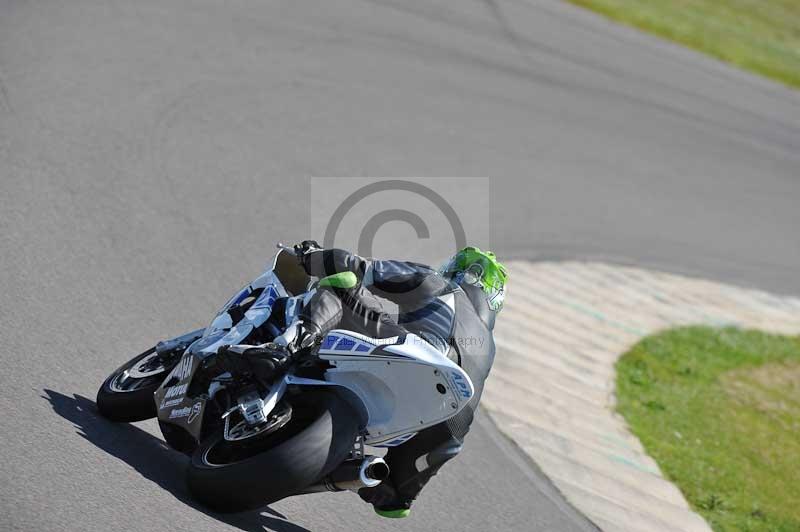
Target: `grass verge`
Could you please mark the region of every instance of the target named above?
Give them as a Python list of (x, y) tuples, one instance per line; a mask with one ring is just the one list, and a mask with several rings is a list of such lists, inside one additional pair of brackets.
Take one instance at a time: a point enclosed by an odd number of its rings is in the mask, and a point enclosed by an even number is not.
[(667, 477), (678, 486), (694, 509), (706, 518), (716, 531), (800, 531), (800, 368), (800, 339), (729, 328), (688, 327), (671, 330), (644, 339), (617, 362), (617, 408)]
[(701, 51), (745, 69), (767, 76), (800, 89), (800, 1), (794, 0), (567, 0), (573, 3), (591, 9), (617, 21), (637, 27)]

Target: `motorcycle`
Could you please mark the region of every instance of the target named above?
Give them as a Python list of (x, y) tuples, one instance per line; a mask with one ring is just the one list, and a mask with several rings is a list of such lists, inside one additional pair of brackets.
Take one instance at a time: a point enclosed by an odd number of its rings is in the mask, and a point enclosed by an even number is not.
[(234, 512), (258, 508), (289, 496), (326, 491), (356, 491), (365, 487), (375, 487), (388, 478), (391, 471), (376, 449), (401, 445), (423, 430), (455, 416), (475, 394), (470, 377), (441, 351), (415, 334), (379, 339), (339, 328), (325, 335), (314, 356), (290, 364), (281, 374), (265, 380), (243, 356), (221, 364), (218, 355), (220, 346), (267, 343), (288, 330), (314, 293), (318, 281), (308, 276), (291, 249), (280, 244), (270, 266), (262, 275), (235, 294), (217, 313), (209, 326), (163, 341), (122, 365), (105, 380), (97, 394), (98, 411), (108, 419), (122, 422), (139, 421), (155, 417), (168, 446), (191, 457), (186, 472), (188, 487), (193, 497), (213, 511)]

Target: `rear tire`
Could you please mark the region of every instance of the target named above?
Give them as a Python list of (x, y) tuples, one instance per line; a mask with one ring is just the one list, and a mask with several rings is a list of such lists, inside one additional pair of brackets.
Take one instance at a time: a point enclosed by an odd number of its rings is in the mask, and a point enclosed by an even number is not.
[[(164, 369), (159, 371), (156, 349), (152, 348), (132, 359), (112, 373), (104, 382), (98, 391), (96, 402), (100, 414), (112, 421), (121, 422), (139, 421), (155, 417), (157, 412), (153, 394), (165, 379), (171, 368), (160, 366)], [(148, 363), (154, 365), (152, 369), (159, 372), (139, 379), (128, 379), (123, 382), (131, 388), (127, 390), (122, 386), (124, 373), (139, 365)]]
[(358, 433), (358, 419), (353, 410), (343, 399), (327, 390), (302, 394), (292, 401), (292, 419), (283, 428), (250, 444), (256, 448), (246, 448), (244, 443), (225, 441), (221, 431), (216, 431), (195, 450), (187, 471), (187, 481), (190, 492), (202, 504), (217, 512), (235, 512), (256, 509), (296, 493), (320, 480), (348, 457)]

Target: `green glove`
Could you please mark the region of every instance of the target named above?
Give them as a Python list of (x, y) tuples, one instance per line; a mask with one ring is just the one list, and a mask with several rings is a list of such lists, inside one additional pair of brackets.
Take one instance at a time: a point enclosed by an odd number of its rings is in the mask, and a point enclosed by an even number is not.
[(379, 515), (386, 518), (404, 518), (410, 515), (410, 509), (394, 509), (392, 510), (375, 508), (375, 512)]

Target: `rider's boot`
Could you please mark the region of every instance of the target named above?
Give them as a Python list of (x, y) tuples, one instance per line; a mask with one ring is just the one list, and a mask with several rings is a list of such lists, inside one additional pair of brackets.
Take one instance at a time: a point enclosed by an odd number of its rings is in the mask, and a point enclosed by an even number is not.
[[(408, 516), (413, 502), (430, 479), (435, 476), (441, 467), (460, 452), (466, 428), (451, 426), (445, 422), (423, 430), (412, 439), (397, 447), (392, 447), (384, 457), (391, 470), (390, 477), (374, 488), (363, 488), (357, 492), (363, 500), (372, 504), (376, 513), (384, 517), (395, 518)], [(465, 409), (457, 416), (459, 425), (468, 426), (472, 419), (472, 412)]]

